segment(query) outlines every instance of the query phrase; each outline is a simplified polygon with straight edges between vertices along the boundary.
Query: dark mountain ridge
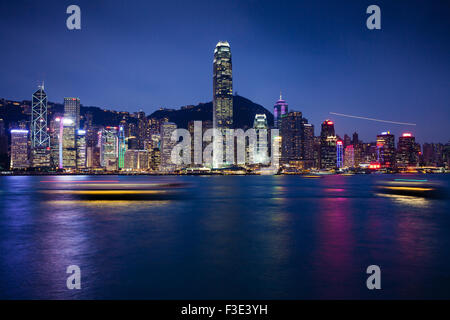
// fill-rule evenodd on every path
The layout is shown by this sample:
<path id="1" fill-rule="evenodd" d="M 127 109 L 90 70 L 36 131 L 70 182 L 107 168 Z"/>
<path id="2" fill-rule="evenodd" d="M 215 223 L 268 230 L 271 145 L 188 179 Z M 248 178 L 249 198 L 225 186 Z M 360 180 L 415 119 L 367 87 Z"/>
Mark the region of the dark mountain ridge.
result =
<path id="1" fill-rule="evenodd" d="M 179 128 L 187 128 L 189 121 L 198 120 L 204 121 L 208 120 L 212 121 L 213 117 L 212 111 L 213 111 L 213 102 L 208 102 L 206 103 L 201 103 L 195 106 L 185 107 L 176 110 L 174 109 L 164 109 L 158 110 L 152 113 L 148 118 L 155 118 L 159 119 L 168 118 L 170 122 L 175 122 Z M 253 127 L 253 125 L 255 114 L 266 114 L 269 127 L 273 125 L 273 114 L 261 105 L 255 103 L 248 99 L 238 95 L 233 95 L 233 119 L 234 127 L 245 129 Z"/>

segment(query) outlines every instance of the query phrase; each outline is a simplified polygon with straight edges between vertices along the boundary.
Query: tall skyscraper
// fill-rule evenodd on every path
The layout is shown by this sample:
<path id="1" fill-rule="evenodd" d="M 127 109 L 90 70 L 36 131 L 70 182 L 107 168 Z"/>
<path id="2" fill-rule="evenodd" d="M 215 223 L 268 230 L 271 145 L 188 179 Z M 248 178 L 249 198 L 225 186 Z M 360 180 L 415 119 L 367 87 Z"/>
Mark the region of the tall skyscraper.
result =
<path id="1" fill-rule="evenodd" d="M 47 126 L 47 96 L 44 90 L 44 85 L 42 84 L 32 96 L 31 128 L 31 166 L 37 168 L 50 167 L 50 139 Z"/>
<path id="2" fill-rule="evenodd" d="M 118 139 L 118 167 L 119 169 L 123 169 L 125 166 L 125 155 L 127 148 L 125 137 L 125 131 L 123 126 L 119 126 Z"/>
<path id="3" fill-rule="evenodd" d="M 274 128 L 281 128 L 281 123 L 282 119 L 288 112 L 288 105 L 285 100 L 282 99 L 282 96 L 280 91 L 280 97 L 279 99 L 274 106 Z"/>
<path id="4" fill-rule="evenodd" d="M 253 128 L 255 129 L 257 138 L 256 145 L 250 150 L 251 162 L 254 164 L 268 164 L 270 159 L 269 158 L 269 143 L 270 141 L 268 128 L 267 118 L 266 114 L 256 114 L 255 116 Z"/>
<path id="5" fill-rule="evenodd" d="M 77 164 L 76 159 L 77 154 L 75 132 L 75 121 L 71 118 L 64 118 L 60 121 L 62 121 L 62 140 L 60 137 L 60 169 L 64 168 L 65 169 L 76 169 Z"/>
<path id="6" fill-rule="evenodd" d="M 336 168 L 337 162 L 337 138 L 335 134 L 334 123 L 329 120 L 325 120 L 322 124 L 321 128 L 320 145 L 320 167 L 324 169 L 331 169 Z"/>
<path id="7" fill-rule="evenodd" d="M 342 168 L 344 165 L 344 155 L 343 148 L 344 142 L 341 140 L 337 140 L 336 143 L 336 167 L 338 168 Z"/>
<path id="8" fill-rule="evenodd" d="M 395 139 L 394 135 L 387 131 L 377 135 L 377 159 L 379 163 L 382 167 L 389 168 L 394 167 L 396 154 L 395 149 Z"/>
<path id="9" fill-rule="evenodd" d="M 416 147 L 415 138 L 411 133 L 403 133 L 403 135 L 399 138 L 397 152 L 397 164 L 399 167 L 416 166 L 418 162 L 418 155 Z"/>
<path id="10" fill-rule="evenodd" d="M 76 145 L 77 165 L 77 169 L 84 169 L 87 167 L 87 163 L 86 142 L 86 131 L 84 130 L 79 129 L 76 133 Z"/>
<path id="11" fill-rule="evenodd" d="M 76 130 L 80 129 L 80 98 L 67 97 L 65 98 L 64 99 L 64 117 L 67 118 L 71 118 L 75 123 L 75 128 Z"/>
<path id="12" fill-rule="evenodd" d="M 171 153 L 173 148 L 177 142 L 172 141 L 171 138 L 172 134 L 177 128 L 176 124 L 171 122 L 164 122 L 161 127 L 161 156 L 160 154 L 161 159 L 160 170 L 169 172 L 175 170 L 176 166 L 171 160 Z"/>
<path id="13" fill-rule="evenodd" d="M 302 146 L 303 158 L 307 163 L 304 165 L 308 168 L 309 168 L 314 166 L 314 125 L 307 123 L 306 119 L 304 118 L 302 119 L 306 120 L 302 122 L 303 133 Z"/>
<path id="14" fill-rule="evenodd" d="M 101 166 L 105 168 L 108 171 L 113 171 L 117 170 L 118 166 L 118 156 L 119 148 L 118 133 L 119 127 L 114 127 L 108 126 L 102 130 L 101 137 Z"/>
<path id="15" fill-rule="evenodd" d="M 11 169 L 23 169 L 29 167 L 28 154 L 28 130 L 20 129 L 14 129 L 10 131 L 11 133 L 11 158 L 10 165 Z"/>
<path id="16" fill-rule="evenodd" d="M 303 131 L 302 124 L 303 120 L 301 112 L 292 111 L 286 114 L 281 124 L 281 163 L 286 164 L 302 160 L 302 141 Z"/>
<path id="17" fill-rule="evenodd" d="M 233 111 L 232 66 L 231 52 L 229 43 L 225 41 L 218 42 L 214 51 L 213 70 L 213 128 L 221 130 L 223 136 L 225 136 L 226 129 L 233 129 Z M 222 146 L 215 144 L 214 149 L 221 148 L 223 149 L 222 160 L 215 156 L 213 166 L 218 166 L 223 163 L 227 152 L 233 152 L 233 150 L 225 150 L 225 139 L 224 137 Z"/>

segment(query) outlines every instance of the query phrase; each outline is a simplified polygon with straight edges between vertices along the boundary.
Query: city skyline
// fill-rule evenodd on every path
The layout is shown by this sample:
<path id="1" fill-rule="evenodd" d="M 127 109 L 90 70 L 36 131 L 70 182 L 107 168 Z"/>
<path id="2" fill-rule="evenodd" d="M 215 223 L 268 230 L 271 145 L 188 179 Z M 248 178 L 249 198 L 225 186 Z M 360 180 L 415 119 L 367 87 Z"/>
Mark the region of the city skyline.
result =
<path id="1" fill-rule="evenodd" d="M 365 28 L 365 7 L 361 4 L 342 7 L 334 3 L 322 2 L 332 13 L 326 13 L 317 5 L 284 3 L 277 5 L 263 2 L 264 12 L 256 10 L 250 17 L 247 12 L 253 9 L 252 2 L 230 2 L 228 6 L 216 3 L 207 6 L 200 1 L 184 11 L 186 15 L 205 16 L 216 8 L 225 9 L 224 14 L 230 14 L 237 27 L 225 28 L 209 18 L 204 22 L 212 28 L 201 28 L 201 23 L 188 23 L 185 31 L 178 35 L 182 18 L 178 10 L 170 24 L 142 23 L 140 10 L 151 17 L 172 8 L 173 4 L 159 4 L 149 10 L 148 5 L 140 3 L 111 2 L 103 5 L 102 17 L 95 13 L 95 5 L 80 1 L 83 18 L 82 30 L 69 32 L 64 23 L 66 18 L 64 4 L 1 4 L 2 12 L 10 12 L 1 23 L 15 29 L 15 38 L 5 34 L 5 40 L 14 48 L 18 47 L 17 38 L 24 42 L 40 33 L 43 50 L 34 56 L 40 63 L 35 63 L 16 50 L 1 53 L 0 58 L 10 61 L 4 68 L 5 77 L 0 81 L 1 96 L 8 99 L 28 99 L 29 93 L 39 81 L 45 80 L 49 88 L 49 101 L 59 101 L 68 96 L 77 96 L 85 104 L 132 112 L 141 109 L 149 113 L 160 107 L 172 107 L 211 101 L 210 63 L 212 47 L 220 40 L 228 40 L 232 46 L 235 66 L 234 79 L 234 90 L 260 104 L 271 112 L 280 90 L 292 110 L 303 112 L 317 129 L 325 118 L 330 118 L 339 123 L 338 133 L 351 133 L 356 130 L 365 141 L 381 132 L 389 130 L 398 136 L 411 128 L 329 116 L 330 111 L 391 120 L 418 123 L 412 130 L 421 142 L 447 142 L 446 121 L 449 117 L 448 67 L 446 33 L 448 21 L 444 18 L 447 7 L 434 3 L 423 10 L 419 2 L 393 3 L 379 2 L 382 12 L 382 30 L 370 31 Z M 268 12 L 280 13 L 285 18 L 282 23 L 269 30 L 262 23 Z M 41 17 L 60 16 L 60 20 L 31 18 L 29 10 Z M 116 50 L 119 43 L 124 44 L 128 51 Z M 126 16 L 119 15 L 119 8 L 128 10 Z M 33 23 L 16 23 L 29 18 Z M 65 48 L 55 56 L 55 48 Z M 118 42 L 112 42 L 112 34 L 118 37 Z M 407 19 L 409 13 L 414 18 L 412 22 Z"/>

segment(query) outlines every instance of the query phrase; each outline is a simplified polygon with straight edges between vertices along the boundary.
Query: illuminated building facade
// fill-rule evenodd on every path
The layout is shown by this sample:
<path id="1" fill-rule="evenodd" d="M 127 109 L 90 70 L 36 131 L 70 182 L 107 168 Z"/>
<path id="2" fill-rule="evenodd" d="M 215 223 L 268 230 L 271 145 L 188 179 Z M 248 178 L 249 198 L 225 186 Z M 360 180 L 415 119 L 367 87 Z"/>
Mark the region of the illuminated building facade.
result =
<path id="1" fill-rule="evenodd" d="M 255 130 L 257 138 L 256 140 L 256 144 L 250 151 L 250 155 L 252 159 L 251 163 L 256 164 L 269 164 L 269 140 L 270 142 L 267 118 L 266 114 L 256 114 L 255 117 L 253 127 Z"/>
<path id="2" fill-rule="evenodd" d="M 29 167 L 28 154 L 29 154 L 28 143 L 28 130 L 20 129 L 14 129 L 10 131 L 11 135 L 11 158 L 10 165 L 11 169 L 24 169 Z"/>
<path id="3" fill-rule="evenodd" d="M 396 150 L 395 149 L 395 140 L 394 135 L 387 131 L 388 132 L 383 132 L 379 135 L 377 135 L 377 140 L 376 144 L 377 148 L 377 160 L 379 164 L 380 162 L 381 167 L 390 168 L 394 167 L 395 165 Z"/>
<path id="4" fill-rule="evenodd" d="M 101 135 L 101 158 L 100 162 L 102 167 L 106 168 L 107 171 L 113 171 L 117 170 L 118 166 L 118 158 L 119 146 L 118 135 L 119 127 L 114 127 L 108 126 L 102 130 Z"/>
<path id="5" fill-rule="evenodd" d="M 62 132 L 60 142 L 60 169 L 76 169 L 77 163 L 76 159 L 77 159 L 76 139 L 75 134 L 75 124 L 74 119 L 68 118 L 61 119 Z"/>
<path id="6" fill-rule="evenodd" d="M 118 139 L 118 167 L 119 169 L 123 169 L 125 166 L 125 155 L 127 148 L 125 137 L 125 133 L 124 126 L 119 126 Z"/>
<path id="7" fill-rule="evenodd" d="M 40 85 L 38 89 L 32 96 L 31 128 L 31 167 L 38 168 L 50 167 L 50 139 L 47 126 L 47 96 L 44 90 L 44 85 Z"/>
<path id="8" fill-rule="evenodd" d="M 64 117 L 67 118 L 74 120 L 75 124 L 75 130 L 81 129 L 80 128 L 80 99 L 78 98 L 71 97 L 68 97 L 64 98 Z"/>
<path id="9" fill-rule="evenodd" d="M 440 143 L 424 143 L 422 147 L 423 147 L 423 159 L 424 165 L 429 166 L 433 166 L 440 167 L 444 166 L 444 145 Z"/>
<path id="10" fill-rule="evenodd" d="M 323 169 L 334 169 L 337 164 L 337 138 L 335 134 L 334 123 L 329 120 L 325 120 L 322 124 L 321 128 L 320 145 L 320 167 Z"/>
<path id="11" fill-rule="evenodd" d="M 84 169 L 87 167 L 87 163 L 86 142 L 86 131 L 84 130 L 79 129 L 76 133 L 76 147 L 77 161 L 77 169 Z"/>
<path id="12" fill-rule="evenodd" d="M 124 163 L 124 170 L 139 171 L 145 171 L 149 169 L 149 154 L 148 150 L 128 150 L 125 152 Z"/>
<path id="13" fill-rule="evenodd" d="M 306 168 L 314 167 L 314 125 L 307 123 L 306 119 L 304 118 L 302 119 L 306 120 L 302 122 L 303 137 L 302 142 L 302 147 L 303 159 L 305 160 L 306 164 Z"/>
<path id="14" fill-rule="evenodd" d="M 283 164 L 287 164 L 291 162 L 298 161 L 302 159 L 302 144 L 303 128 L 302 124 L 303 120 L 301 112 L 291 111 L 284 117 L 281 123 L 281 161 Z"/>
<path id="15" fill-rule="evenodd" d="M 220 130 L 223 136 L 225 136 L 226 129 L 233 129 L 233 114 L 232 63 L 230 46 L 228 42 L 222 41 L 217 43 L 214 53 L 213 68 L 213 127 Z M 216 151 L 218 147 L 223 149 L 222 159 L 217 158 L 217 156 L 214 157 L 213 166 L 216 167 L 223 163 L 227 152 L 233 152 L 233 150 L 225 150 L 225 139 L 223 139 L 222 146 L 216 144 L 214 147 Z M 164 156 L 162 153 L 162 163 L 164 160 Z"/>
<path id="16" fill-rule="evenodd" d="M 173 148 L 177 142 L 172 141 L 171 138 L 172 134 L 177 128 L 176 124 L 171 122 L 164 122 L 161 127 L 161 158 L 160 171 L 172 171 L 176 169 L 176 165 L 172 163 L 171 158 L 171 153 Z"/>
<path id="17" fill-rule="evenodd" d="M 355 167 L 354 154 L 354 146 L 352 145 L 348 145 L 345 147 L 344 154 L 344 167 L 351 168 Z"/>
<path id="18" fill-rule="evenodd" d="M 403 135 L 399 137 L 397 152 L 397 166 L 401 167 L 416 166 L 418 162 L 418 156 L 417 147 L 415 141 L 415 137 L 410 133 L 403 133 Z"/>
<path id="19" fill-rule="evenodd" d="M 161 160 L 161 153 L 159 148 L 154 148 L 151 153 L 149 161 L 149 165 L 151 170 L 157 170 L 160 168 Z"/>
<path id="20" fill-rule="evenodd" d="M 344 165 L 344 161 L 343 144 L 344 144 L 342 140 L 337 140 L 336 143 L 336 167 L 338 168 L 342 168 Z"/>
<path id="21" fill-rule="evenodd" d="M 279 99 L 274 106 L 274 128 L 281 128 L 281 123 L 282 119 L 288 112 L 288 105 L 285 100 L 282 99 L 282 96 L 280 92 L 280 97 Z"/>

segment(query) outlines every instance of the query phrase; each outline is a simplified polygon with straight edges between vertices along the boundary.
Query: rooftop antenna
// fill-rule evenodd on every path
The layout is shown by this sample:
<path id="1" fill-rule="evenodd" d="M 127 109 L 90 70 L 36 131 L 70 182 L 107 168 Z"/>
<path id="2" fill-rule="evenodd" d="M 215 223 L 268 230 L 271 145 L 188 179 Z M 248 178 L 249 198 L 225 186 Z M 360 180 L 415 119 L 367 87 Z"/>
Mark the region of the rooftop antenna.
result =
<path id="1" fill-rule="evenodd" d="M 280 100 L 282 100 L 282 91 L 280 89 Z"/>

